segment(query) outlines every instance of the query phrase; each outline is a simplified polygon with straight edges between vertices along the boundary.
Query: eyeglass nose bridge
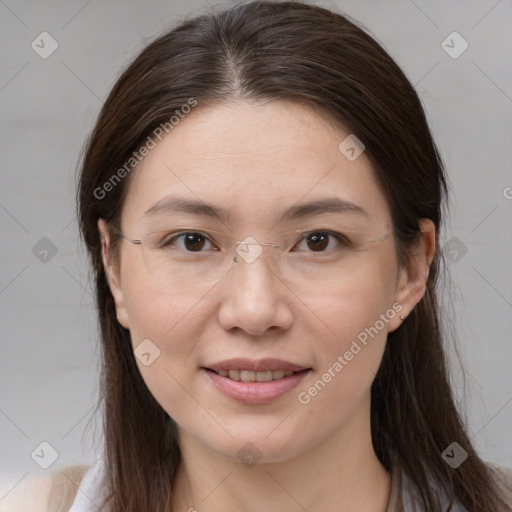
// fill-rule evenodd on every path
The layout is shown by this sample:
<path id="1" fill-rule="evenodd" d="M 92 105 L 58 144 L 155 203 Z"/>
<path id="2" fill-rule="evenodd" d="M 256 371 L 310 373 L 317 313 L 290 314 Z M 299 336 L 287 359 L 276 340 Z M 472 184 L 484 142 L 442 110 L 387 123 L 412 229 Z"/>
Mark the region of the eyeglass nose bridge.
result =
<path id="1" fill-rule="evenodd" d="M 248 236 L 242 241 L 236 241 L 236 248 L 235 250 L 236 254 L 233 258 L 233 262 L 235 263 L 239 262 L 239 257 L 247 263 L 252 263 L 259 258 L 263 251 L 263 247 L 268 247 L 276 249 L 280 249 L 280 245 L 275 243 L 269 242 L 258 242 L 253 236 Z"/>

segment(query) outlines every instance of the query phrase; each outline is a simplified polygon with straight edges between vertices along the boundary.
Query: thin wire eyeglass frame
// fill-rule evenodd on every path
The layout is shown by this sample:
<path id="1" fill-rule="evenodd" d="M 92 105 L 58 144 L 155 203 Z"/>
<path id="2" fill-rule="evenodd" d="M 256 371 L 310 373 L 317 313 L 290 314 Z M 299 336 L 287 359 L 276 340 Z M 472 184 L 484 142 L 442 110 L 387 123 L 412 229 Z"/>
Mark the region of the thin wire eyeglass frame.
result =
<path id="1" fill-rule="evenodd" d="M 213 262 L 218 261 L 219 255 L 226 248 L 226 255 L 231 254 L 231 265 L 239 263 L 240 259 L 249 264 L 257 260 L 263 252 L 264 247 L 279 249 L 286 246 L 295 247 L 306 239 L 309 234 L 326 234 L 336 239 L 341 248 L 358 252 L 367 250 L 365 244 L 386 241 L 390 235 L 389 231 L 378 237 L 368 239 L 363 242 L 354 242 L 347 238 L 349 231 L 355 232 L 355 230 L 342 229 L 343 233 L 335 229 L 298 229 L 279 234 L 278 238 L 293 236 L 282 244 L 274 242 L 259 242 L 253 236 L 248 236 L 243 240 L 238 240 L 235 236 L 214 229 L 193 227 L 189 225 L 177 225 L 164 228 L 148 230 L 144 237 L 136 239 L 129 238 L 114 226 L 110 226 L 111 230 L 116 233 L 124 240 L 133 245 L 141 247 L 145 265 L 150 274 L 161 282 L 167 282 L 166 275 L 156 273 L 154 267 L 147 258 L 145 247 L 150 247 L 150 252 L 157 250 L 163 256 L 168 247 L 167 243 L 187 234 L 198 234 L 206 238 L 208 242 L 218 245 L 221 249 L 214 249 L 213 253 L 217 255 L 217 260 L 207 258 L 212 255 L 212 251 L 188 251 L 184 249 L 171 249 L 178 251 L 173 254 L 183 261 L 184 257 L 190 256 L 190 267 L 173 270 L 173 277 L 184 276 L 180 271 L 196 270 L 188 278 L 201 276 L 201 283 L 214 282 L 223 275 L 222 269 L 228 271 L 229 259 L 224 256 L 224 263 L 216 267 L 215 275 L 210 274 L 212 267 L 206 268 L 207 261 Z M 315 276 L 319 281 L 341 282 L 352 272 L 346 271 L 338 280 L 332 272 L 333 267 L 327 268 L 323 266 L 317 268 L 311 273 L 312 267 L 307 270 L 305 275 Z M 293 251 L 307 258 L 313 258 L 309 261 L 315 263 L 325 263 L 326 259 L 332 263 L 333 259 L 329 256 L 336 257 L 336 249 L 327 251 Z M 278 274 L 295 282 L 296 267 L 290 275 L 278 262 L 278 266 L 273 269 L 280 268 Z M 159 239 L 161 233 L 166 235 L 151 248 L 151 242 L 145 243 L 145 238 L 153 236 Z M 300 266 L 310 263 L 302 259 L 295 260 Z M 214 238 L 216 234 L 221 236 L 221 243 Z M 251 246 L 261 246 L 260 250 L 252 250 Z M 281 261 L 282 252 L 278 252 L 278 261 Z M 298 239 L 297 234 L 305 234 Z M 212 279 L 208 280 L 208 275 L 212 275 Z M 265 259 L 265 266 L 269 266 Z"/>

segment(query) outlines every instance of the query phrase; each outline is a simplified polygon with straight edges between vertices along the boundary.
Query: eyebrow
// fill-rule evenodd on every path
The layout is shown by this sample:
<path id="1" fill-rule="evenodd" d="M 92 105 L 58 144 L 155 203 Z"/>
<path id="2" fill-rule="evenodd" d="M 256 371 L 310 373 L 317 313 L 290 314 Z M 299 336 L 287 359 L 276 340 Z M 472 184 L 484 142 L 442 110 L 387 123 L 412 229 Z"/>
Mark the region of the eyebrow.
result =
<path id="1" fill-rule="evenodd" d="M 363 207 L 347 200 L 336 197 L 330 197 L 298 204 L 292 206 L 286 209 L 277 220 L 277 223 L 287 221 L 329 213 L 345 214 L 349 213 L 368 218 L 369 214 Z M 233 215 L 229 210 L 197 200 L 175 197 L 171 198 L 165 198 L 158 202 L 144 213 L 143 217 L 152 217 L 158 214 L 177 214 L 181 213 L 205 217 L 215 218 L 223 222 L 229 221 Z"/>

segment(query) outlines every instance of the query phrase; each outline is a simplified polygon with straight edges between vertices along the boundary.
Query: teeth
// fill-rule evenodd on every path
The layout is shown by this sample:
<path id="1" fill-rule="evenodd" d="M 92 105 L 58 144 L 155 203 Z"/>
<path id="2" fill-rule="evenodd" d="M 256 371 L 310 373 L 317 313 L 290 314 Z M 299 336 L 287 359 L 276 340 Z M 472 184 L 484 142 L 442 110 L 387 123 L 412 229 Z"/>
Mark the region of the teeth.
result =
<path id="1" fill-rule="evenodd" d="M 261 374 L 263 372 L 245 371 L 240 371 L 240 380 L 244 382 L 255 382 L 256 380 L 256 376 L 257 374 Z"/>
<path id="2" fill-rule="evenodd" d="M 255 374 L 255 378 L 257 382 L 265 382 L 273 380 L 273 373 L 272 371 L 268 371 L 266 372 L 256 372 Z"/>
<path id="3" fill-rule="evenodd" d="M 293 375 L 294 371 L 287 371 L 281 370 L 258 372 L 246 370 L 220 370 L 216 373 L 221 376 L 230 378 L 231 380 L 247 382 L 266 382 L 279 379 Z"/>
<path id="4" fill-rule="evenodd" d="M 229 370 L 228 373 L 229 378 L 236 381 L 240 381 L 240 371 L 236 370 Z"/>

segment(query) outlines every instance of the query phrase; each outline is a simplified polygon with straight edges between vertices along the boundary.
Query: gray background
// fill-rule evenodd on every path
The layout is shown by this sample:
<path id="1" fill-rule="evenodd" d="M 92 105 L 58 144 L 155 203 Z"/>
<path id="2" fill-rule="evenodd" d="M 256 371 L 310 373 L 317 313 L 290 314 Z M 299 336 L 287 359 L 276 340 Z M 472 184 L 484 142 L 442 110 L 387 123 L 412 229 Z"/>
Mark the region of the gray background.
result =
<path id="1" fill-rule="evenodd" d="M 210 7 L 204 1 L 28 1 L 0 0 L 0 36 L 1 180 L 0 213 L 1 236 L 0 295 L 1 308 L 0 475 L 16 482 L 27 475 L 44 471 L 30 456 L 43 440 L 51 444 L 59 455 L 47 471 L 79 462 L 91 463 L 101 448 L 100 422 L 91 416 L 97 396 L 99 350 L 95 314 L 84 250 L 80 247 L 74 210 L 77 156 L 102 104 L 118 73 L 151 38 L 189 16 Z M 454 388 L 468 416 L 471 436 L 483 458 L 512 467 L 512 443 L 509 438 L 512 422 L 512 274 L 511 270 L 512 152 L 512 86 L 511 82 L 512 8 L 511 0 L 453 1 L 401 1 L 343 0 L 317 3 L 343 11 L 362 23 L 389 51 L 417 87 L 448 170 L 453 196 L 453 212 L 441 239 L 449 245 L 455 296 L 445 301 L 456 317 L 451 323 L 458 334 L 461 357 L 469 375 L 466 394 L 456 365 Z M 42 31 L 48 31 L 60 46 L 48 59 L 42 59 L 30 46 Z M 440 43 L 455 30 L 469 43 L 469 48 L 455 60 L 444 51 Z M 59 251 L 45 262 L 36 257 L 32 248 L 46 236 Z"/>

